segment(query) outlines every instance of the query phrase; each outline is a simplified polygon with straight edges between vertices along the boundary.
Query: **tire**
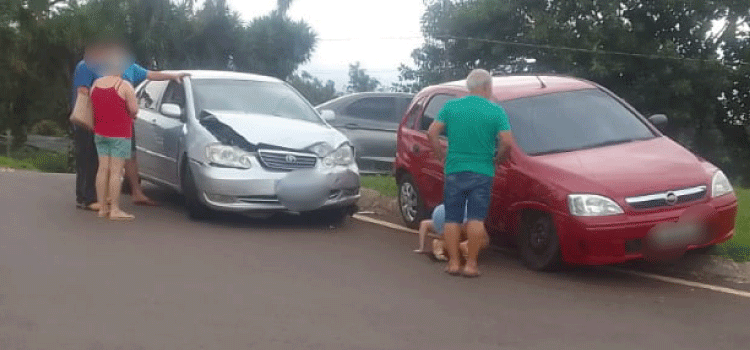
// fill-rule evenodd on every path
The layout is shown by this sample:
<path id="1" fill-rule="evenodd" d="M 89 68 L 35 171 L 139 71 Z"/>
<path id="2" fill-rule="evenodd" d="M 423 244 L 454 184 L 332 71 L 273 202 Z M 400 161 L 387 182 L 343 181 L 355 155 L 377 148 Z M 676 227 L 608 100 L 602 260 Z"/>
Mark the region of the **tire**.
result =
<path id="1" fill-rule="evenodd" d="M 530 269 L 537 271 L 558 271 L 562 266 L 561 254 L 559 241 L 552 218 L 547 213 L 539 212 L 530 212 L 524 214 L 522 220 L 521 231 L 519 235 L 519 245 L 521 258 L 524 264 Z"/>
<path id="2" fill-rule="evenodd" d="M 199 191 L 197 187 L 189 165 L 186 163 L 182 179 L 182 187 L 189 218 L 196 220 L 205 220 L 211 217 L 212 210 L 202 203 L 199 197 Z"/>
<path id="3" fill-rule="evenodd" d="M 421 221 L 427 218 L 428 214 L 422 198 L 416 185 L 413 179 L 410 175 L 406 174 L 399 178 L 398 189 L 398 199 L 399 211 L 407 227 L 414 229 L 418 229 Z"/>

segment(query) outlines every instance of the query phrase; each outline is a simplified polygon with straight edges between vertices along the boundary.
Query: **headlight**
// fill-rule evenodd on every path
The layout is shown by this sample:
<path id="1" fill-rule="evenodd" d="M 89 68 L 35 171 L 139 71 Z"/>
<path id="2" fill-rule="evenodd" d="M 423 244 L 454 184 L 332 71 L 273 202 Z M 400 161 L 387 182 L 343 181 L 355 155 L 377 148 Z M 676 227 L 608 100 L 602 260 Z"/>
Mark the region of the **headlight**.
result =
<path id="1" fill-rule="evenodd" d="M 311 152 L 322 158 L 323 158 L 329 155 L 333 152 L 335 151 L 332 146 L 327 143 L 323 142 L 321 142 L 310 147 L 307 149 Z"/>
<path id="2" fill-rule="evenodd" d="M 723 196 L 728 194 L 733 193 L 733 188 L 730 182 L 726 176 L 722 171 L 717 171 L 714 175 L 712 179 L 712 198 Z"/>
<path id="3" fill-rule="evenodd" d="M 354 163 L 354 151 L 352 147 L 348 144 L 344 144 L 336 150 L 323 158 L 323 165 L 327 167 L 332 167 L 336 165 L 345 166 L 350 165 Z"/>
<path id="4" fill-rule="evenodd" d="M 625 213 L 617 203 L 610 199 L 599 195 L 579 194 L 573 194 L 568 196 L 568 201 L 570 213 L 575 216 L 583 216 L 587 217 L 600 216 L 611 216 Z"/>
<path id="5" fill-rule="evenodd" d="M 206 147 L 206 157 L 211 164 L 217 166 L 244 169 L 249 169 L 252 165 L 251 160 L 253 155 L 238 148 L 232 146 L 228 146 L 220 144 L 211 144 Z"/>

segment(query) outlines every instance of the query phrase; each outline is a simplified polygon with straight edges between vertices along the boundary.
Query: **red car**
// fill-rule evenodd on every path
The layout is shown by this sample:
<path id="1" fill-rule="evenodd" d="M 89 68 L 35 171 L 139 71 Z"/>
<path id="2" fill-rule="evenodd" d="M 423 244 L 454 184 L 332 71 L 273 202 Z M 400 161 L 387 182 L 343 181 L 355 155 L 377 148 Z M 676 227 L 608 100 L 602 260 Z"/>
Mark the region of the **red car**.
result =
<path id="1" fill-rule="evenodd" d="M 665 115 L 656 115 L 646 119 L 622 99 L 595 83 L 570 77 L 554 76 L 506 76 L 494 78 L 494 98 L 508 113 L 516 142 L 507 161 L 497 167 L 489 214 L 485 224 L 494 242 L 517 245 L 526 266 L 538 270 L 552 269 L 563 263 L 579 265 L 596 265 L 611 264 L 711 246 L 727 241 L 734 236 L 737 201 L 728 179 L 718 168 L 687 150 L 661 133 L 658 128 L 668 123 Z M 394 170 L 399 189 L 399 203 L 402 216 L 409 227 L 416 227 L 443 199 L 443 165 L 434 158 L 425 132 L 446 101 L 468 95 L 464 80 L 426 88 L 415 97 L 399 127 L 397 153 Z"/>

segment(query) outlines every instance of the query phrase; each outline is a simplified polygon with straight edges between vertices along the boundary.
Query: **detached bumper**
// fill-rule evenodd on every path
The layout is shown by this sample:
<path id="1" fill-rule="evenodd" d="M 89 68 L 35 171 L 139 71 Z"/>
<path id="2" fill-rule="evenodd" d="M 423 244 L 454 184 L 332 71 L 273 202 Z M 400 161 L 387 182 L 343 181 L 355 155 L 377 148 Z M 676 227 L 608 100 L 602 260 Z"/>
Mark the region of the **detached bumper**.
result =
<path id="1" fill-rule="evenodd" d="M 200 193 L 200 197 L 206 206 L 219 211 L 240 212 L 296 211 L 283 204 L 285 198 L 279 198 L 279 183 L 290 177 L 299 175 L 294 172 L 276 172 L 257 167 L 248 170 L 219 168 L 201 164 L 191 160 L 190 166 Z M 314 172 L 314 178 L 324 179 L 327 181 L 315 181 L 311 179 L 306 183 L 295 183 L 304 192 L 317 194 L 316 206 L 304 211 L 352 206 L 357 202 L 360 196 L 360 180 L 356 168 L 340 167 L 325 169 L 320 167 L 306 171 Z"/>
<path id="2" fill-rule="evenodd" d="M 650 233 L 659 225 L 667 223 L 675 223 L 684 219 L 687 211 L 692 208 L 688 207 L 667 211 L 635 214 L 606 218 L 577 218 L 566 215 L 557 215 L 555 219 L 562 252 L 563 259 L 566 263 L 580 265 L 604 265 L 621 263 L 645 258 L 644 246 Z M 733 237 L 738 206 L 735 196 L 725 196 L 700 206 L 708 213 L 707 220 L 701 223 L 706 227 L 706 237 L 701 244 L 689 244 L 683 248 L 690 250 L 719 244 L 727 241 Z"/>

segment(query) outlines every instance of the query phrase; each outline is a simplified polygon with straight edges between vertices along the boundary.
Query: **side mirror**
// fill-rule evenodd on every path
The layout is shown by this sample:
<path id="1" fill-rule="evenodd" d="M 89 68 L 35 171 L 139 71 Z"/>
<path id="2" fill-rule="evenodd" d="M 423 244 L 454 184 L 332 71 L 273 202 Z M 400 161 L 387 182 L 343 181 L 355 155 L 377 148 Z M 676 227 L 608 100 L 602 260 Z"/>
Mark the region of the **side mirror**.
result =
<path id="1" fill-rule="evenodd" d="M 329 122 L 335 120 L 336 116 L 334 111 L 330 110 L 323 110 L 321 111 L 320 112 L 321 116 L 325 121 Z"/>
<path id="2" fill-rule="evenodd" d="M 166 116 L 172 118 L 181 118 L 182 114 L 182 112 L 181 107 L 176 104 L 167 103 L 163 103 L 161 107 L 161 113 Z"/>
<path id="3" fill-rule="evenodd" d="M 656 127 L 661 130 L 668 125 L 668 117 L 665 115 L 661 114 L 657 114 L 648 118 L 649 121 Z"/>

